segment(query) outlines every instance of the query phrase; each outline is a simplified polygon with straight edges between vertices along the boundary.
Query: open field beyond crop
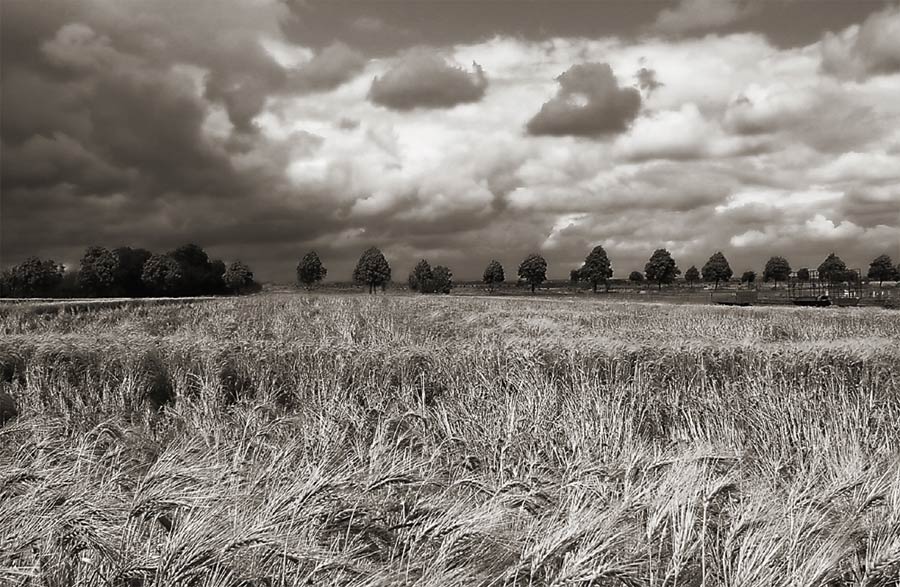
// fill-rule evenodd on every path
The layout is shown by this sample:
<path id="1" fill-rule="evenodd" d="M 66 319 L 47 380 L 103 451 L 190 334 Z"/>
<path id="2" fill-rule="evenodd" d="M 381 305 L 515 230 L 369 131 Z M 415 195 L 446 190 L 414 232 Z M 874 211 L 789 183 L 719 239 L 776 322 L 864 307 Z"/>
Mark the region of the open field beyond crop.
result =
<path id="1" fill-rule="evenodd" d="M 4 308 L 0 317 L 0 359 L 5 390 L 15 396 L 21 415 L 0 429 L 0 585 L 164 587 L 179 585 L 246 587 L 268 585 L 439 586 L 880 586 L 896 585 L 900 564 L 900 314 L 880 309 L 737 308 L 586 301 L 431 297 L 273 295 L 176 305 L 110 308 L 54 314 L 29 311 L 27 305 Z"/>

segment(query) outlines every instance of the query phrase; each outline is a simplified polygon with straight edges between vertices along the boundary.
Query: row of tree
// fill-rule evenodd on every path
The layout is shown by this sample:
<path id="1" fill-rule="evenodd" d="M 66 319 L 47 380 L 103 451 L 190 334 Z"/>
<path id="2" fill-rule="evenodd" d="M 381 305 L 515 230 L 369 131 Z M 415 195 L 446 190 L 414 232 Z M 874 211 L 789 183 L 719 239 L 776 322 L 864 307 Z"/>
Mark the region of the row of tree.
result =
<path id="1" fill-rule="evenodd" d="M 199 245 L 187 244 L 164 254 L 155 254 L 143 248 L 122 247 L 111 250 L 100 246 L 89 246 L 82 257 L 77 270 L 69 271 L 54 261 L 32 257 L 4 271 L 0 277 L 0 290 L 4 297 L 70 297 L 75 296 L 108 297 L 183 296 L 218 295 L 230 293 L 248 293 L 259 289 L 250 268 L 239 260 L 227 266 L 223 261 L 211 259 Z"/>
<path id="2" fill-rule="evenodd" d="M 353 282 L 368 287 L 370 292 L 385 287 L 391 278 L 390 266 L 380 250 L 374 247 L 365 251 L 359 260 L 353 274 Z M 570 271 L 570 281 L 588 283 L 595 293 L 601 284 L 608 290 L 613 271 L 608 255 L 602 246 L 596 246 L 588 254 L 580 268 Z M 408 276 L 409 289 L 423 293 L 448 293 L 453 286 L 450 268 L 439 265 L 432 268 L 427 260 L 421 259 Z M 681 272 L 670 252 L 662 248 L 656 250 L 645 265 L 643 273 L 635 271 L 630 274 L 629 281 L 637 283 L 647 281 L 655 283 L 661 289 L 662 285 L 674 282 Z M 713 253 L 701 270 L 692 265 L 684 274 L 684 279 L 691 287 L 701 280 L 715 285 L 730 282 L 734 274 L 723 252 Z M 532 292 L 546 280 L 547 261 L 539 254 L 531 254 L 523 260 L 518 269 L 519 280 L 530 287 Z M 849 270 L 843 260 L 832 252 L 818 267 L 818 278 L 831 283 L 850 281 L 860 278 L 856 272 Z M 324 278 L 327 272 L 316 253 L 312 250 L 303 257 L 297 267 L 297 282 L 306 287 L 311 287 Z M 867 278 L 881 282 L 900 278 L 900 265 L 896 266 L 888 255 L 880 255 L 870 265 Z M 794 273 L 786 258 L 774 255 L 766 263 L 762 276 L 765 282 L 787 282 Z M 492 290 L 505 281 L 504 268 L 499 261 L 492 259 L 484 271 L 482 281 Z M 748 270 L 741 275 L 741 283 L 754 283 L 757 278 L 756 271 Z M 810 270 L 802 267 L 794 276 L 799 281 L 810 281 Z"/>
<path id="3" fill-rule="evenodd" d="M 259 287 L 249 267 L 238 260 L 227 266 L 220 260 L 212 260 L 202 248 L 194 244 L 187 244 L 164 254 L 154 254 L 144 249 L 123 247 L 111 250 L 97 246 L 87 247 L 76 272 L 67 272 L 61 264 L 32 257 L 0 274 L 0 294 L 6 297 L 62 297 L 81 295 L 101 297 L 182 296 L 215 295 L 256 291 Z M 391 267 L 379 248 L 371 247 L 362 254 L 353 272 L 353 282 L 368 287 L 371 294 L 391 281 Z M 422 258 L 408 276 L 408 284 L 411 290 L 423 293 L 449 293 L 453 286 L 451 269 L 443 265 L 432 266 Z M 614 270 L 603 246 L 595 246 L 579 268 L 570 272 L 571 281 L 588 283 L 595 293 L 601 284 L 607 289 Z M 628 279 L 636 283 L 647 281 L 656 283 L 659 288 L 674 281 L 682 273 L 669 251 L 662 248 L 656 250 L 645 265 L 643 273 L 634 270 Z M 694 265 L 684 273 L 684 279 L 691 287 L 700 280 L 717 285 L 732 280 L 733 272 L 723 253 L 716 251 L 699 271 Z M 298 263 L 296 271 L 297 282 L 308 288 L 323 280 L 328 273 L 316 252 L 311 250 Z M 531 254 L 522 261 L 518 269 L 519 280 L 530 287 L 532 292 L 546 280 L 547 261 L 539 254 Z M 819 280 L 832 283 L 852 281 L 860 277 L 832 252 L 818 267 Z M 900 278 L 900 265 L 895 266 L 888 255 L 880 255 L 871 262 L 867 275 L 870 280 L 888 281 Z M 767 261 L 762 276 L 764 281 L 786 282 L 794 272 L 785 257 L 773 256 Z M 492 290 L 506 279 L 503 266 L 496 260 L 491 260 L 481 279 Z M 811 273 L 805 268 L 796 271 L 796 279 L 809 282 Z M 757 277 L 755 271 L 744 271 L 741 282 L 753 283 Z"/>

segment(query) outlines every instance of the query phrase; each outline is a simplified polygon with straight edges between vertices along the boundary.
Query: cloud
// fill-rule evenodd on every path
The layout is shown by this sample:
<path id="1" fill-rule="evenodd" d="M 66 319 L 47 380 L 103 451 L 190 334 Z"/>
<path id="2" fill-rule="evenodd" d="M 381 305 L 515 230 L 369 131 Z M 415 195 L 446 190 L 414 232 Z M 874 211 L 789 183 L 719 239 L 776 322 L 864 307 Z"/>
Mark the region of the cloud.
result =
<path id="1" fill-rule="evenodd" d="M 419 108 L 450 108 L 460 104 L 476 102 L 482 99 L 489 83 L 482 67 L 473 62 L 473 72 L 469 73 L 462 68 L 454 67 L 438 56 L 418 49 L 410 53 L 398 62 L 382 76 L 373 79 L 368 97 L 374 103 L 390 109 L 404 111 Z"/>
<path id="2" fill-rule="evenodd" d="M 739 0 L 681 0 L 675 8 L 662 10 L 658 15 L 654 25 L 655 30 L 662 33 L 672 35 L 679 35 L 691 32 L 704 31 L 724 26 L 739 20 L 749 13 L 749 5 L 745 5 Z"/>
<path id="3" fill-rule="evenodd" d="M 641 94 L 634 88 L 620 87 L 608 63 L 586 63 L 575 65 L 556 78 L 560 86 L 556 96 L 544 104 L 539 112 L 528 122 L 526 127 L 529 134 L 559 136 L 569 135 L 593 137 L 623 132 L 637 115 L 641 104 Z"/>
<path id="4" fill-rule="evenodd" d="M 656 77 L 656 71 L 653 69 L 645 67 L 641 67 L 635 75 L 638 82 L 638 87 L 646 92 L 648 96 L 655 90 L 665 84 L 658 81 Z"/>
<path id="5" fill-rule="evenodd" d="M 631 160 L 664 159 L 683 160 L 688 159 L 729 157 L 757 152 L 767 147 L 767 141 L 763 138 L 728 136 L 717 124 L 706 119 L 694 103 L 686 103 L 679 110 L 657 112 L 637 119 L 629 132 L 620 136 L 616 143 L 616 151 L 620 157 Z"/>
<path id="6" fill-rule="evenodd" d="M 826 72 L 842 78 L 852 78 L 860 80 L 874 75 L 900 72 L 900 6 L 895 5 L 871 15 L 860 25 L 854 25 L 837 34 L 827 33 L 821 43 L 822 68 Z"/>
<path id="7" fill-rule="evenodd" d="M 326 47 L 316 54 L 307 62 L 299 66 L 288 74 L 290 89 L 295 91 L 310 92 L 333 90 L 349 80 L 363 69 L 367 60 L 362 54 L 343 43 L 337 42 Z"/>

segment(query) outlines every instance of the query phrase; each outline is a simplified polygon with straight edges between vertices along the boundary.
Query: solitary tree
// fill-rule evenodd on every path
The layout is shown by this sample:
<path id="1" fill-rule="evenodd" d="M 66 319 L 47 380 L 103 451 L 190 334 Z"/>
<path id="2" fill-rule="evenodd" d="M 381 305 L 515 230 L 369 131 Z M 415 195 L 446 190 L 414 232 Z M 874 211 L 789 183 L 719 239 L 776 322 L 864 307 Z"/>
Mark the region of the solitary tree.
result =
<path id="1" fill-rule="evenodd" d="M 644 282 L 644 276 L 641 272 L 637 271 L 632 271 L 629 276 L 629 281 L 636 284 Z"/>
<path id="2" fill-rule="evenodd" d="M 894 267 L 892 259 L 887 254 L 882 254 L 875 258 L 870 264 L 867 275 L 869 279 L 878 281 L 880 287 L 883 281 L 896 279 L 898 276 Z"/>
<path id="3" fill-rule="evenodd" d="M 492 260 L 486 268 L 483 274 L 483 282 L 488 285 L 491 292 L 493 292 L 495 286 L 505 281 L 504 269 L 498 260 Z"/>
<path id="4" fill-rule="evenodd" d="M 818 268 L 819 279 L 824 280 L 830 283 L 841 281 L 846 278 L 847 270 L 846 264 L 834 253 L 830 253 Z"/>
<path id="5" fill-rule="evenodd" d="M 791 266 L 785 258 L 780 256 L 772 256 L 767 262 L 764 269 L 763 278 L 764 282 L 774 281 L 776 290 L 779 281 L 787 281 L 792 271 Z M 808 271 L 807 278 L 808 280 Z"/>
<path id="6" fill-rule="evenodd" d="M 438 293 L 449 294 L 453 287 L 452 278 L 452 272 L 446 266 L 438 265 L 434 267 L 432 282 L 432 291 Z"/>
<path id="7" fill-rule="evenodd" d="M 742 274 L 741 279 L 741 283 L 751 284 L 755 282 L 756 278 L 756 271 L 748 270 Z"/>
<path id="8" fill-rule="evenodd" d="M 547 264 L 545 259 L 541 256 L 537 254 L 531 254 L 523 260 L 519 267 L 518 272 L 519 278 L 524 280 L 530 287 L 532 293 L 535 293 L 535 288 L 546 280 L 546 274 Z"/>
<path id="9" fill-rule="evenodd" d="M 691 289 L 693 288 L 693 284 L 700 279 L 700 274 L 696 266 L 692 265 L 684 274 L 685 278 Z"/>
<path id="10" fill-rule="evenodd" d="M 152 255 L 144 264 L 142 272 L 142 280 L 144 284 L 152 294 L 160 296 L 171 296 L 181 292 L 183 275 L 180 264 L 169 255 Z"/>
<path id="11" fill-rule="evenodd" d="M 144 264 L 153 254 L 143 248 L 120 247 L 113 251 L 118 260 L 118 268 L 116 274 L 116 289 L 124 295 L 130 297 L 138 297 L 146 294 L 146 288 L 141 279 L 142 272 Z"/>
<path id="12" fill-rule="evenodd" d="M 226 270 L 223 275 L 223 280 L 227 289 L 231 292 L 237 294 L 245 293 L 259 289 L 254 280 L 253 273 L 246 264 L 238 260 L 233 262 Z"/>
<path id="13" fill-rule="evenodd" d="M 391 278 L 391 269 L 387 261 L 381 251 L 375 247 L 371 247 L 362 254 L 353 272 L 353 281 L 358 284 L 368 286 L 370 293 L 375 293 L 378 286 L 384 288 Z"/>
<path id="14" fill-rule="evenodd" d="M 82 289 L 91 296 L 106 296 L 110 294 L 114 286 L 118 267 L 118 257 L 107 249 L 99 246 L 89 246 L 80 261 L 79 284 Z"/>
<path id="15" fill-rule="evenodd" d="M 310 251 L 301 258 L 296 269 L 297 282 L 308 289 L 322 280 L 327 274 L 327 269 L 323 266 L 319 257 L 315 251 Z"/>
<path id="16" fill-rule="evenodd" d="M 727 260 L 721 252 L 715 252 L 703 267 L 701 271 L 704 281 L 715 283 L 716 290 L 720 281 L 728 282 L 731 278 L 733 273 Z"/>
<path id="17" fill-rule="evenodd" d="M 803 283 L 810 281 L 810 273 L 808 268 L 802 268 L 797 271 L 796 275 L 796 279 Z"/>
<path id="18" fill-rule="evenodd" d="M 591 284 L 593 292 L 596 293 L 598 284 L 603 283 L 608 292 L 608 279 L 612 276 L 613 271 L 605 249 L 599 244 L 589 253 L 579 271 L 579 278 Z"/>
<path id="19" fill-rule="evenodd" d="M 427 260 L 421 259 L 416 265 L 408 277 L 408 282 L 409 286 L 412 291 L 418 291 L 421 293 L 432 293 L 434 290 L 434 274 L 432 269 Z"/>
<path id="20" fill-rule="evenodd" d="M 657 282 L 660 291 L 663 283 L 669 284 L 673 282 L 676 276 L 681 273 L 670 253 L 665 249 L 657 249 L 646 264 L 644 274 L 647 280 Z"/>

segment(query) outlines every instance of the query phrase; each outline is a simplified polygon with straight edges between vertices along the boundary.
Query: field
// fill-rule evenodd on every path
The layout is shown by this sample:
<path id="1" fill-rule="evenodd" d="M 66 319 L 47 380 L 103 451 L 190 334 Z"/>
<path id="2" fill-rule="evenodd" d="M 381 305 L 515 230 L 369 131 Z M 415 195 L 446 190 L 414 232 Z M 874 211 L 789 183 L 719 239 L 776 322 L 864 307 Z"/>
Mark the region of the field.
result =
<path id="1" fill-rule="evenodd" d="M 734 308 L 568 299 L 268 295 L 191 304 L 101 308 L 82 312 L 40 313 L 19 304 L 0 313 L 0 353 L 5 389 L 17 399 L 21 416 L 0 429 L 0 585 L 164 587 L 178 585 L 246 587 L 278 585 L 427 586 L 881 586 L 897 585 L 900 567 L 900 313 L 879 309 Z"/>

